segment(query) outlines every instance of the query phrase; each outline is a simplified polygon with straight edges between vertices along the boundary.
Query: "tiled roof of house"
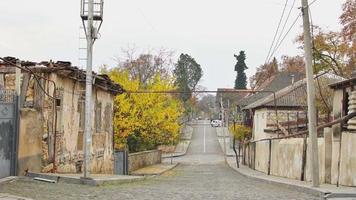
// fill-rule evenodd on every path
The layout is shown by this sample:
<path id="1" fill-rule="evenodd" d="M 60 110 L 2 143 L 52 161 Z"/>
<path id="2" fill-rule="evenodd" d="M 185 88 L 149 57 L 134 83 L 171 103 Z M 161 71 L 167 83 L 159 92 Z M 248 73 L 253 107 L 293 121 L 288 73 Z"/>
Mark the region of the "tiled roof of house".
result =
<path id="1" fill-rule="evenodd" d="M 264 87 L 260 88 L 259 89 L 259 90 L 264 91 L 269 91 L 276 92 L 292 84 L 293 78 L 295 83 L 296 82 L 304 78 L 304 74 L 297 72 L 279 72 L 278 74 L 268 80 L 267 79 L 268 83 L 263 83 Z M 272 94 L 271 93 L 265 92 L 262 92 L 253 94 L 247 96 L 237 103 L 240 107 L 244 107 L 268 96 Z"/>
<path id="2" fill-rule="evenodd" d="M 281 107 L 305 107 L 306 105 L 307 87 L 306 80 L 305 78 L 303 79 L 298 81 L 293 84 L 291 84 L 280 90 L 275 92 L 276 100 L 276 106 Z M 271 107 L 275 106 L 274 97 L 273 93 L 265 97 L 258 100 L 244 107 L 243 109 L 251 109 L 260 107 L 264 106 L 267 107 Z M 342 77 L 336 76 L 330 73 L 321 73 L 321 74 L 314 76 L 319 78 L 319 82 L 320 81 L 324 80 L 329 83 L 333 83 L 343 79 Z"/>
<path id="3" fill-rule="evenodd" d="M 306 92 L 306 79 L 303 79 L 299 81 L 284 88 L 280 90 L 275 93 L 276 97 L 276 106 L 281 107 L 302 107 L 306 106 L 305 102 Z M 274 100 L 274 96 L 275 95 L 271 94 L 266 97 L 258 100 L 251 104 L 250 104 L 243 108 L 244 109 L 250 109 L 259 107 L 264 106 L 275 106 Z"/>

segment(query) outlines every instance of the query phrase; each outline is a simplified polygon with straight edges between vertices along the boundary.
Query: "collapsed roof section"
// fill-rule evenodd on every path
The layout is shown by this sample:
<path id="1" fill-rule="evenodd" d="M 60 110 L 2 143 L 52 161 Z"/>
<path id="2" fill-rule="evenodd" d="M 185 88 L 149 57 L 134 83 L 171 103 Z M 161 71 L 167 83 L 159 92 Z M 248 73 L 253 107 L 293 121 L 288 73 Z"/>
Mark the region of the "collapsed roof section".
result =
<path id="1" fill-rule="evenodd" d="M 72 79 L 79 82 L 85 83 L 86 75 L 86 71 L 82 70 L 75 66 L 72 66 L 71 62 L 64 61 L 60 61 L 54 62 L 52 60 L 48 61 L 37 62 L 27 61 L 22 61 L 14 57 L 5 57 L 0 60 L 0 74 L 11 74 L 15 73 L 16 69 L 16 63 L 20 64 L 23 72 L 38 73 L 54 73 L 60 76 Z M 115 95 L 121 94 L 125 92 L 121 85 L 118 84 L 113 81 L 105 74 L 98 74 L 92 71 L 93 77 L 93 82 L 94 86 L 109 92 Z"/>

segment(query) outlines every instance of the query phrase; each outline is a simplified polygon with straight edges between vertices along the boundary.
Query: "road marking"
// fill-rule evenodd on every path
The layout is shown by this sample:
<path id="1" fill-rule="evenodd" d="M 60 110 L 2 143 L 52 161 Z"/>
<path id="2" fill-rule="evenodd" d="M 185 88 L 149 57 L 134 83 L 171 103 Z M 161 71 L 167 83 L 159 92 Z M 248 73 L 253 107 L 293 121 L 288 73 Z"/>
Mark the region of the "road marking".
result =
<path id="1" fill-rule="evenodd" d="M 204 136 L 204 153 L 206 153 L 206 128 L 204 125 L 204 132 L 203 130 Z"/>

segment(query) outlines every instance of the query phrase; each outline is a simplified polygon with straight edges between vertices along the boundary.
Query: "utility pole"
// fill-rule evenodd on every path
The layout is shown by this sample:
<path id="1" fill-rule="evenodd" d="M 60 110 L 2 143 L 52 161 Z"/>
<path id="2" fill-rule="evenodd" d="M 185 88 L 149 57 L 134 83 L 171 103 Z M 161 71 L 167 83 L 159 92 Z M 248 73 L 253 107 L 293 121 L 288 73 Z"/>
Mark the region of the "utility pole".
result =
<path id="1" fill-rule="evenodd" d="M 222 130 L 223 136 L 224 152 L 224 159 L 225 163 L 227 163 L 226 152 L 226 148 L 225 133 L 225 112 L 223 104 L 223 100 L 221 96 L 220 101 L 221 106 L 222 118 Z"/>
<path id="2" fill-rule="evenodd" d="M 92 138 L 91 117 L 92 111 L 91 113 L 92 101 L 92 64 L 93 42 L 93 24 L 94 0 L 89 0 L 88 3 L 88 12 L 87 35 L 86 34 L 87 42 L 87 55 L 86 78 L 85 101 L 85 132 L 84 136 L 85 140 L 84 151 L 84 178 L 88 178 L 90 175 L 90 162 Z"/>
<path id="3" fill-rule="evenodd" d="M 309 132 L 309 144 L 310 144 L 309 148 L 311 168 L 312 177 L 312 181 L 313 187 L 319 187 L 320 183 L 319 182 L 319 168 L 318 143 L 316 121 L 315 96 L 315 89 L 314 84 L 312 60 L 313 60 L 312 49 L 312 41 L 310 28 L 309 13 L 309 7 L 308 0 L 302 0 L 302 13 L 303 17 L 304 39 L 304 44 L 306 67 L 307 88 L 308 110 L 308 118 L 309 122 L 308 126 Z"/>
<path id="4" fill-rule="evenodd" d="M 85 98 L 85 117 L 84 140 L 84 164 L 83 168 L 84 178 L 89 178 L 90 174 L 91 158 L 92 132 L 92 86 L 93 82 L 92 71 L 93 49 L 93 46 L 96 39 L 102 23 L 103 19 L 103 0 L 86 0 L 81 0 L 81 16 L 84 28 L 86 34 L 87 46 L 87 58 L 86 75 Z M 94 22 L 100 22 L 95 24 L 99 27 L 94 26 Z"/>

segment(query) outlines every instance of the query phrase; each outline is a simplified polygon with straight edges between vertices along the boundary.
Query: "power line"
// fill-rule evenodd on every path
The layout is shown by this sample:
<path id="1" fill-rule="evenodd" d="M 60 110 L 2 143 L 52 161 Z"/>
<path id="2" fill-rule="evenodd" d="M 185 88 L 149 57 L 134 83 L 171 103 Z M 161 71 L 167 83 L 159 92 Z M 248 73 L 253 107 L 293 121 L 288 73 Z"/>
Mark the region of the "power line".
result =
<path id="1" fill-rule="evenodd" d="M 310 7 L 312 5 L 317 1 L 319 0 L 315 0 L 311 2 L 311 4 L 310 2 L 308 6 Z"/>
<path id="2" fill-rule="evenodd" d="M 282 28 L 282 30 L 279 35 L 276 43 L 273 49 L 273 53 L 276 50 L 277 46 L 280 41 L 281 38 L 283 34 L 285 29 L 288 22 L 293 9 L 296 2 L 296 0 L 294 0 L 292 5 L 289 11 L 286 19 Z M 269 57 L 267 62 L 269 62 L 271 60 L 272 56 L 270 57 Z"/>
<path id="3" fill-rule="evenodd" d="M 277 36 L 279 31 L 280 26 L 282 22 L 285 12 L 288 2 L 288 0 L 286 0 L 283 10 L 282 14 L 279 21 L 276 31 L 274 36 L 269 50 L 267 56 L 265 60 L 265 62 L 266 64 L 269 57 L 275 42 Z"/>
<path id="4" fill-rule="evenodd" d="M 298 14 L 298 15 L 288 30 L 278 45 L 272 53 L 271 56 L 272 58 L 273 56 L 278 50 L 288 35 L 292 29 L 296 24 L 298 20 L 301 16 L 301 14 Z"/>

